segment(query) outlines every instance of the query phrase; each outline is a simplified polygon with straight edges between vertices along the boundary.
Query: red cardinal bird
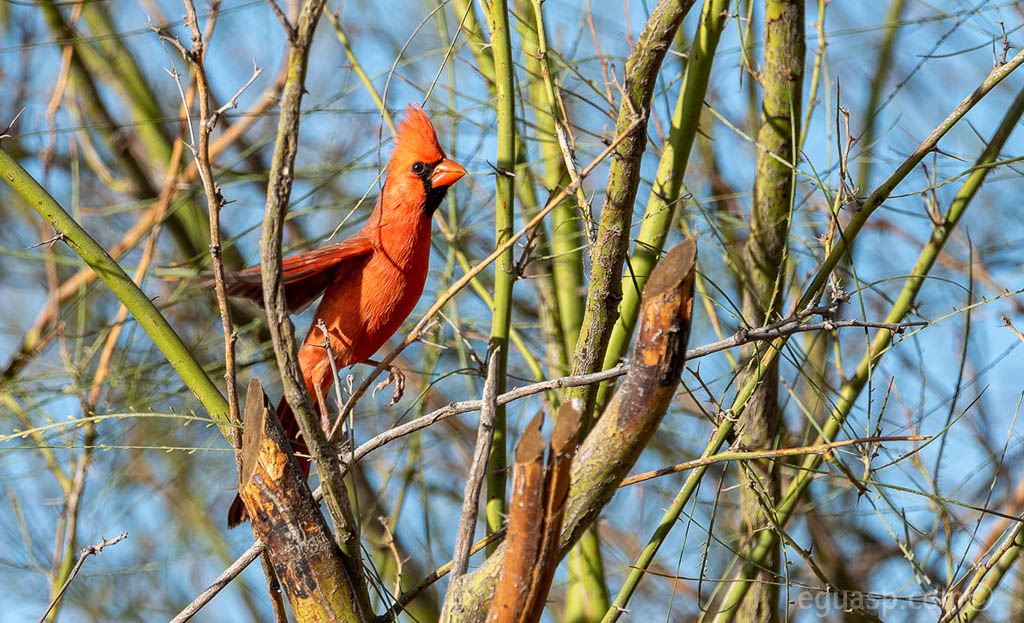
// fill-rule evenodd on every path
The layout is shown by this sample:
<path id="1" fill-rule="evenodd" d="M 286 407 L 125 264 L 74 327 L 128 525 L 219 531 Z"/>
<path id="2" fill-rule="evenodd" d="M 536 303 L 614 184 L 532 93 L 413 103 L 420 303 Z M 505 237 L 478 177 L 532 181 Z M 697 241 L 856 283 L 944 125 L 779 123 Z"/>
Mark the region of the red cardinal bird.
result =
<path id="1" fill-rule="evenodd" d="M 283 259 L 286 297 L 290 313 L 296 313 L 324 293 L 314 316 L 326 325 L 336 363 L 339 368 L 368 360 L 397 330 L 421 297 L 427 275 L 430 246 L 431 218 L 451 185 L 467 174 L 464 168 L 445 156 L 427 115 L 411 103 L 398 129 L 396 144 L 387 166 L 385 184 L 367 224 L 349 240 Z M 324 336 L 315 321 L 297 355 L 310 398 L 316 407 L 317 387 L 324 397 L 334 380 L 327 350 L 322 347 Z M 231 275 L 227 280 L 228 293 L 262 302 L 262 284 L 259 266 Z M 276 411 L 287 437 L 299 442 L 293 445 L 298 452 L 305 452 L 295 417 L 283 397 Z M 233 527 L 249 518 L 241 499 L 236 495 L 228 514 L 228 527 Z M 300 465 L 308 476 L 309 459 L 299 458 Z"/>

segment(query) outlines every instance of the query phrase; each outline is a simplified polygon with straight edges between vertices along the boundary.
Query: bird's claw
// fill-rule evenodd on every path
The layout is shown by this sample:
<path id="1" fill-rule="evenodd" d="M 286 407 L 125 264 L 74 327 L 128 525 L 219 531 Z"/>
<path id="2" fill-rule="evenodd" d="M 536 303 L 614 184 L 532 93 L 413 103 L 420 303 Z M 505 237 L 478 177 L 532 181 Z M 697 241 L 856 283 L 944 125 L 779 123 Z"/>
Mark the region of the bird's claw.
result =
<path id="1" fill-rule="evenodd" d="M 383 389 L 394 383 L 394 391 L 389 406 L 395 405 L 400 401 L 404 394 L 406 380 L 403 372 L 398 368 L 390 365 L 388 369 L 389 373 L 387 379 L 380 381 L 374 388 L 373 393 L 374 397 L 378 391 Z"/>

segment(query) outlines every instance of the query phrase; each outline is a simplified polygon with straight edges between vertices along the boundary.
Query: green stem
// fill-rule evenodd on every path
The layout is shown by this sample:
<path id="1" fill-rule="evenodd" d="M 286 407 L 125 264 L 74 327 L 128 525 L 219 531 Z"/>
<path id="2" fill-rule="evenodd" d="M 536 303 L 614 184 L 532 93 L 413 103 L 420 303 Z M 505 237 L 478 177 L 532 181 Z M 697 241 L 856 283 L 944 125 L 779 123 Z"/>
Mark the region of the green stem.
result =
<path id="1" fill-rule="evenodd" d="M 1014 529 L 985 565 L 976 572 L 962 598 L 958 608 L 941 619 L 941 623 L 969 623 L 977 618 L 984 610 L 999 584 L 1020 557 L 1024 546 L 1024 522 L 1018 521 Z"/>
<path id="2" fill-rule="evenodd" d="M 498 140 L 496 157 L 498 172 L 495 179 L 495 245 L 500 245 L 512 236 L 514 222 L 514 181 L 510 175 L 515 169 L 516 156 L 515 97 L 513 82 L 513 66 L 507 4 L 506 0 L 492 0 L 488 17 L 494 66 Z M 512 292 L 515 279 L 515 261 L 511 246 L 498 258 L 495 266 L 494 301 L 490 340 L 492 349 L 498 349 L 492 356 L 498 357 L 496 391 L 499 395 L 505 391 L 506 385 L 508 342 L 511 322 Z M 487 485 L 486 519 L 488 536 L 500 529 L 504 520 L 505 504 L 507 451 L 506 410 L 501 405 L 495 412 L 493 440 L 487 467 Z M 495 546 L 490 546 L 487 554 L 492 553 Z"/>
<path id="3" fill-rule="evenodd" d="M 673 115 L 671 129 L 663 150 L 636 244 L 628 262 L 629 272 L 622 280 L 623 299 L 620 308 L 620 315 L 613 328 L 603 362 L 604 369 L 614 367 L 625 354 L 636 325 L 642 290 L 652 269 L 659 259 L 681 195 L 683 178 L 696 135 L 717 45 L 727 18 L 729 0 L 707 0 L 704 5 L 696 35 L 691 46 L 683 80 Z M 600 413 L 610 397 L 614 386 L 612 381 L 601 385 L 597 395 L 595 413 Z"/>
<path id="4" fill-rule="evenodd" d="M 218 425 L 225 437 L 230 439 L 228 403 L 187 347 L 150 299 L 124 271 L 70 214 L 65 211 L 6 151 L 0 148 L 0 175 L 68 244 L 96 273 L 107 285 L 152 339 L 188 387 Z"/>

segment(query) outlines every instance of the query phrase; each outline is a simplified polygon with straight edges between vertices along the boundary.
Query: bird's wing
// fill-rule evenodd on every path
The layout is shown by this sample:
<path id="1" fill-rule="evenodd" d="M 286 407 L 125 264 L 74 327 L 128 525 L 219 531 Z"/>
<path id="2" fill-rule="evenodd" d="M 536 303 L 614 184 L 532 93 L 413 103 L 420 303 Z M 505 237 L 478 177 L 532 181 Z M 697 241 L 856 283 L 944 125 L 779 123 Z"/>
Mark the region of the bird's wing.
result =
<path id="1" fill-rule="evenodd" d="M 312 251 L 283 258 L 282 264 L 288 310 L 296 314 L 321 295 L 346 267 L 353 267 L 367 257 L 372 251 L 370 240 L 363 236 L 357 235 L 347 240 Z M 225 280 L 228 295 L 244 298 L 257 302 L 263 302 L 261 268 L 257 266 L 239 272 L 226 275 Z"/>

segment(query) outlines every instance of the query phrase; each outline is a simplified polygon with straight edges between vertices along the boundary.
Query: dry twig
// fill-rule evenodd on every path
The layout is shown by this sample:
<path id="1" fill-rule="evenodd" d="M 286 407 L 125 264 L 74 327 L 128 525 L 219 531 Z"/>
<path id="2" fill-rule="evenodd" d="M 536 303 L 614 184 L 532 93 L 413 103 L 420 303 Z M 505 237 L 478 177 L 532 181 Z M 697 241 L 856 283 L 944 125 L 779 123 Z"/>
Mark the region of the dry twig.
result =
<path id="1" fill-rule="evenodd" d="M 87 557 L 94 555 L 99 555 L 105 547 L 113 545 L 127 538 L 127 533 L 121 533 L 120 535 L 111 539 L 104 539 L 100 542 L 85 548 L 81 550 L 78 560 L 69 575 L 67 579 L 53 598 L 40 618 L 38 622 L 42 623 L 74 579 L 84 563 Z"/>

